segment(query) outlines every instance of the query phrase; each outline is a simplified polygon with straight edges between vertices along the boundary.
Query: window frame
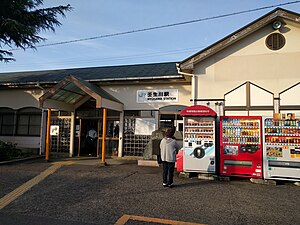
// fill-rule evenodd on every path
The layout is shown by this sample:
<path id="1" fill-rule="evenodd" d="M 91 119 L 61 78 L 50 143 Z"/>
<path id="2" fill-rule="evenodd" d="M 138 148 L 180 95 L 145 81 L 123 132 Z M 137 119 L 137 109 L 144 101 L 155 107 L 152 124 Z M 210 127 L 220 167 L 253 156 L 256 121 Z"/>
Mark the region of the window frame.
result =
<path id="1" fill-rule="evenodd" d="M 16 121 L 15 118 L 15 110 L 12 109 L 8 107 L 1 107 L 0 110 L 0 136 L 14 136 L 15 130 Z M 10 124 L 6 124 L 2 122 L 7 121 L 7 119 L 3 118 L 6 116 L 11 116 L 12 118 L 12 123 Z M 11 127 L 11 134 L 10 132 L 6 133 L 3 133 L 3 127 Z"/>
<path id="2" fill-rule="evenodd" d="M 26 108 L 18 109 L 16 118 L 17 116 L 16 129 L 15 136 L 30 136 L 34 137 L 36 136 L 40 136 L 41 123 L 42 117 L 42 110 L 39 109 L 34 107 L 28 107 Z M 21 119 L 22 117 L 25 118 L 26 121 L 21 123 Z M 19 129 L 22 127 L 24 128 L 25 132 L 22 132 L 24 131 Z M 33 121 L 38 121 L 38 123 L 34 123 Z M 36 132 L 33 131 L 36 130 Z M 37 117 L 39 118 L 34 118 Z"/>

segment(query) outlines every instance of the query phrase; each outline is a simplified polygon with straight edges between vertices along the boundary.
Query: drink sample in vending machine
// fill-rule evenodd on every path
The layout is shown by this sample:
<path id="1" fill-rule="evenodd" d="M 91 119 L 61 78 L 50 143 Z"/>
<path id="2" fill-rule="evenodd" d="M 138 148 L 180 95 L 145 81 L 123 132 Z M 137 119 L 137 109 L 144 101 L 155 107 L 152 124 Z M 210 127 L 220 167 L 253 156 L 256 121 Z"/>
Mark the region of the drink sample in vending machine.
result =
<path id="1" fill-rule="evenodd" d="M 262 117 L 258 116 L 224 116 L 220 117 L 222 129 L 221 127 L 220 158 L 220 175 L 233 176 L 249 177 L 262 178 L 262 154 L 261 125 Z"/>
<path id="2" fill-rule="evenodd" d="M 257 120 L 253 120 L 227 119 L 222 120 L 225 121 L 223 125 L 222 131 L 223 141 L 229 143 L 259 143 L 260 141 L 259 135 L 260 135 L 259 125 L 259 121 Z"/>
<path id="3" fill-rule="evenodd" d="M 265 118 L 264 121 L 265 144 L 264 145 L 264 175 L 265 179 L 288 180 L 296 180 L 300 181 L 300 176 L 299 172 L 300 166 L 300 157 L 298 158 L 298 154 L 294 154 L 300 149 L 300 118 L 295 118 L 295 114 L 290 113 L 285 116 L 285 114 L 277 114 L 272 117 L 274 118 Z"/>

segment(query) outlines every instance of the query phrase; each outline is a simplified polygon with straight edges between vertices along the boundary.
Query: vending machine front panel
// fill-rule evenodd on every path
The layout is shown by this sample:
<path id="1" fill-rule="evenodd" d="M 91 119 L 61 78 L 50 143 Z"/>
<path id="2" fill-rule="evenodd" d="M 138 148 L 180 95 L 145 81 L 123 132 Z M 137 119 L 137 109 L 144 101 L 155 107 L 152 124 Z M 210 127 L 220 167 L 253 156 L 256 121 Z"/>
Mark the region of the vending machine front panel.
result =
<path id="1" fill-rule="evenodd" d="M 215 173 L 215 118 L 211 117 L 184 117 L 184 145 L 183 166 L 183 170 L 187 172 L 196 172 L 211 173 Z"/>
<path id="2" fill-rule="evenodd" d="M 251 177 L 256 178 L 262 178 L 262 152 L 261 129 L 261 117 L 249 116 L 231 116 L 222 116 L 220 119 L 220 175 L 227 176 Z"/>
<path id="3" fill-rule="evenodd" d="M 263 157 L 264 167 L 264 178 L 267 179 L 285 180 L 296 181 L 300 181 L 300 120 L 296 119 L 288 119 L 290 120 L 279 118 L 264 118 L 264 129 L 263 127 L 264 139 Z"/>

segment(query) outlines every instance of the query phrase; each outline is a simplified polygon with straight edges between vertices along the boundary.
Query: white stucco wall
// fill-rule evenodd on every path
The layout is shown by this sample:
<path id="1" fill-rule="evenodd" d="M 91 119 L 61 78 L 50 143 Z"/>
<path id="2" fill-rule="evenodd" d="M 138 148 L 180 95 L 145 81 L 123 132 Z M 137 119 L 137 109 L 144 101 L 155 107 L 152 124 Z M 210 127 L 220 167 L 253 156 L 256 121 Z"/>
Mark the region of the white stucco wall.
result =
<path id="1" fill-rule="evenodd" d="M 294 101 L 299 99 L 297 99 L 300 95 L 300 84 L 299 84 L 287 90 L 280 94 L 280 105 L 299 105 L 299 101 Z"/>
<path id="2" fill-rule="evenodd" d="M 16 110 L 25 107 L 39 107 L 39 97 L 43 95 L 43 90 L 39 89 L 29 89 L 23 90 L 11 89 L 9 90 L 0 90 L 0 107 L 8 107 Z"/>
<path id="3" fill-rule="evenodd" d="M 178 83 L 178 84 L 173 83 L 171 84 L 150 84 L 152 85 L 143 84 L 121 85 L 101 85 L 101 89 L 102 88 L 120 101 L 124 103 L 124 110 L 157 110 L 161 107 L 168 105 L 185 105 L 189 106 L 191 97 L 191 85 L 187 84 Z M 11 89 L 9 90 L 0 90 L 0 107 L 8 107 L 16 110 L 25 107 L 39 107 L 39 99 L 44 93 L 44 91 L 40 89 L 27 89 L 25 90 Z M 178 89 L 179 96 L 178 97 L 178 102 L 168 102 L 146 103 L 137 103 L 137 90 L 160 90 L 162 89 Z"/>
<path id="4" fill-rule="evenodd" d="M 274 93 L 274 97 L 278 97 L 280 92 L 299 82 L 300 78 L 300 65 L 299 61 L 300 55 L 300 29 L 298 25 L 292 24 L 286 21 L 287 25 L 281 30 L 286 40 L 286 44 L 282 49 L 275 51 L 268 49 L 265 44 L 265 40 L 268 35 L 273 32 L 279 32 L 273 30 L 271 25 L 265 27 L 222 51 L 199 63 L 195 67 L 195 74 L 197 74 L 198 86 L 196 98 L 200 99 L 207 98 L 223 98 L 224 94 L 228 92 L 246 81 L 250 81 L 255 84 Z"/>
<path id="5" fill-rule="evenodd" d="M 39 108 L 39 97 L 43 94 L 43 90 L 39 89 L 17 90 L 19 89 L 10 89 L 8 90 L 0 90 L 0 107 L 8 107 L 13 109 L 16 110 L 26 107 L 34 107 Z M 17 148 L 28 149 L 39 149 L 40 145 L 40 137 L 36 137 L 16 136 L 0 136 L 0 140 L 17 144 Z"/>
<path id="6" fill-rule="evenodd" d="M 14 144 L 17 144 L 16 148 L 25 149 L 39 149 L 40 147 L 40 137 L 33 137 L 15 136 L 0 136 L 0 140 L 4 141 L 5 142 L 10 142 Z"/>
<path id="7" fill-rule="evenodd" d="M 191 97 L 191 85 L 183 84 L 154 84 L 148 85 L 144 84 L 136 85 L 117 85 L 101 86 L 103 89 L 119 100 L 124 103 L 124 110 L 157 110 L 161 107 L 168 105 L 187 105 L 187 106 L 191 105 L 190 101 Z M 159 90 L 161 89 L 178 89 L 179 96 L 178 97 L 178 102 L 168 102 L 146 103 L 137 103 L 137 90 Z"/>

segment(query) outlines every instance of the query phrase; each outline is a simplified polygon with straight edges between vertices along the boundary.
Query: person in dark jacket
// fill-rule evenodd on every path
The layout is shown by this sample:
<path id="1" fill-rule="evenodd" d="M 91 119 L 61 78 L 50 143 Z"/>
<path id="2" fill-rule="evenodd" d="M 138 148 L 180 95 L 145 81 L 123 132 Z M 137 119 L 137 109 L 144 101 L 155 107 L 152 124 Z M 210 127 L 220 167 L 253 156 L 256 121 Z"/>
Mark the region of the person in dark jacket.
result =
<path id="1" fill-rule="evenodd" d="M 166 131 L 166 137 L 162 139 L 161 143 L 160 144 L 161 156 L 163 168 L 163 186 L 166 187 L 172 187 L 173 183 L 174 171 L 176 159 L 176 154 L 180 147 L 176 141 L 176 140 L 172 138 L 174 135 L 174 129 L 168 128 Z"/>

